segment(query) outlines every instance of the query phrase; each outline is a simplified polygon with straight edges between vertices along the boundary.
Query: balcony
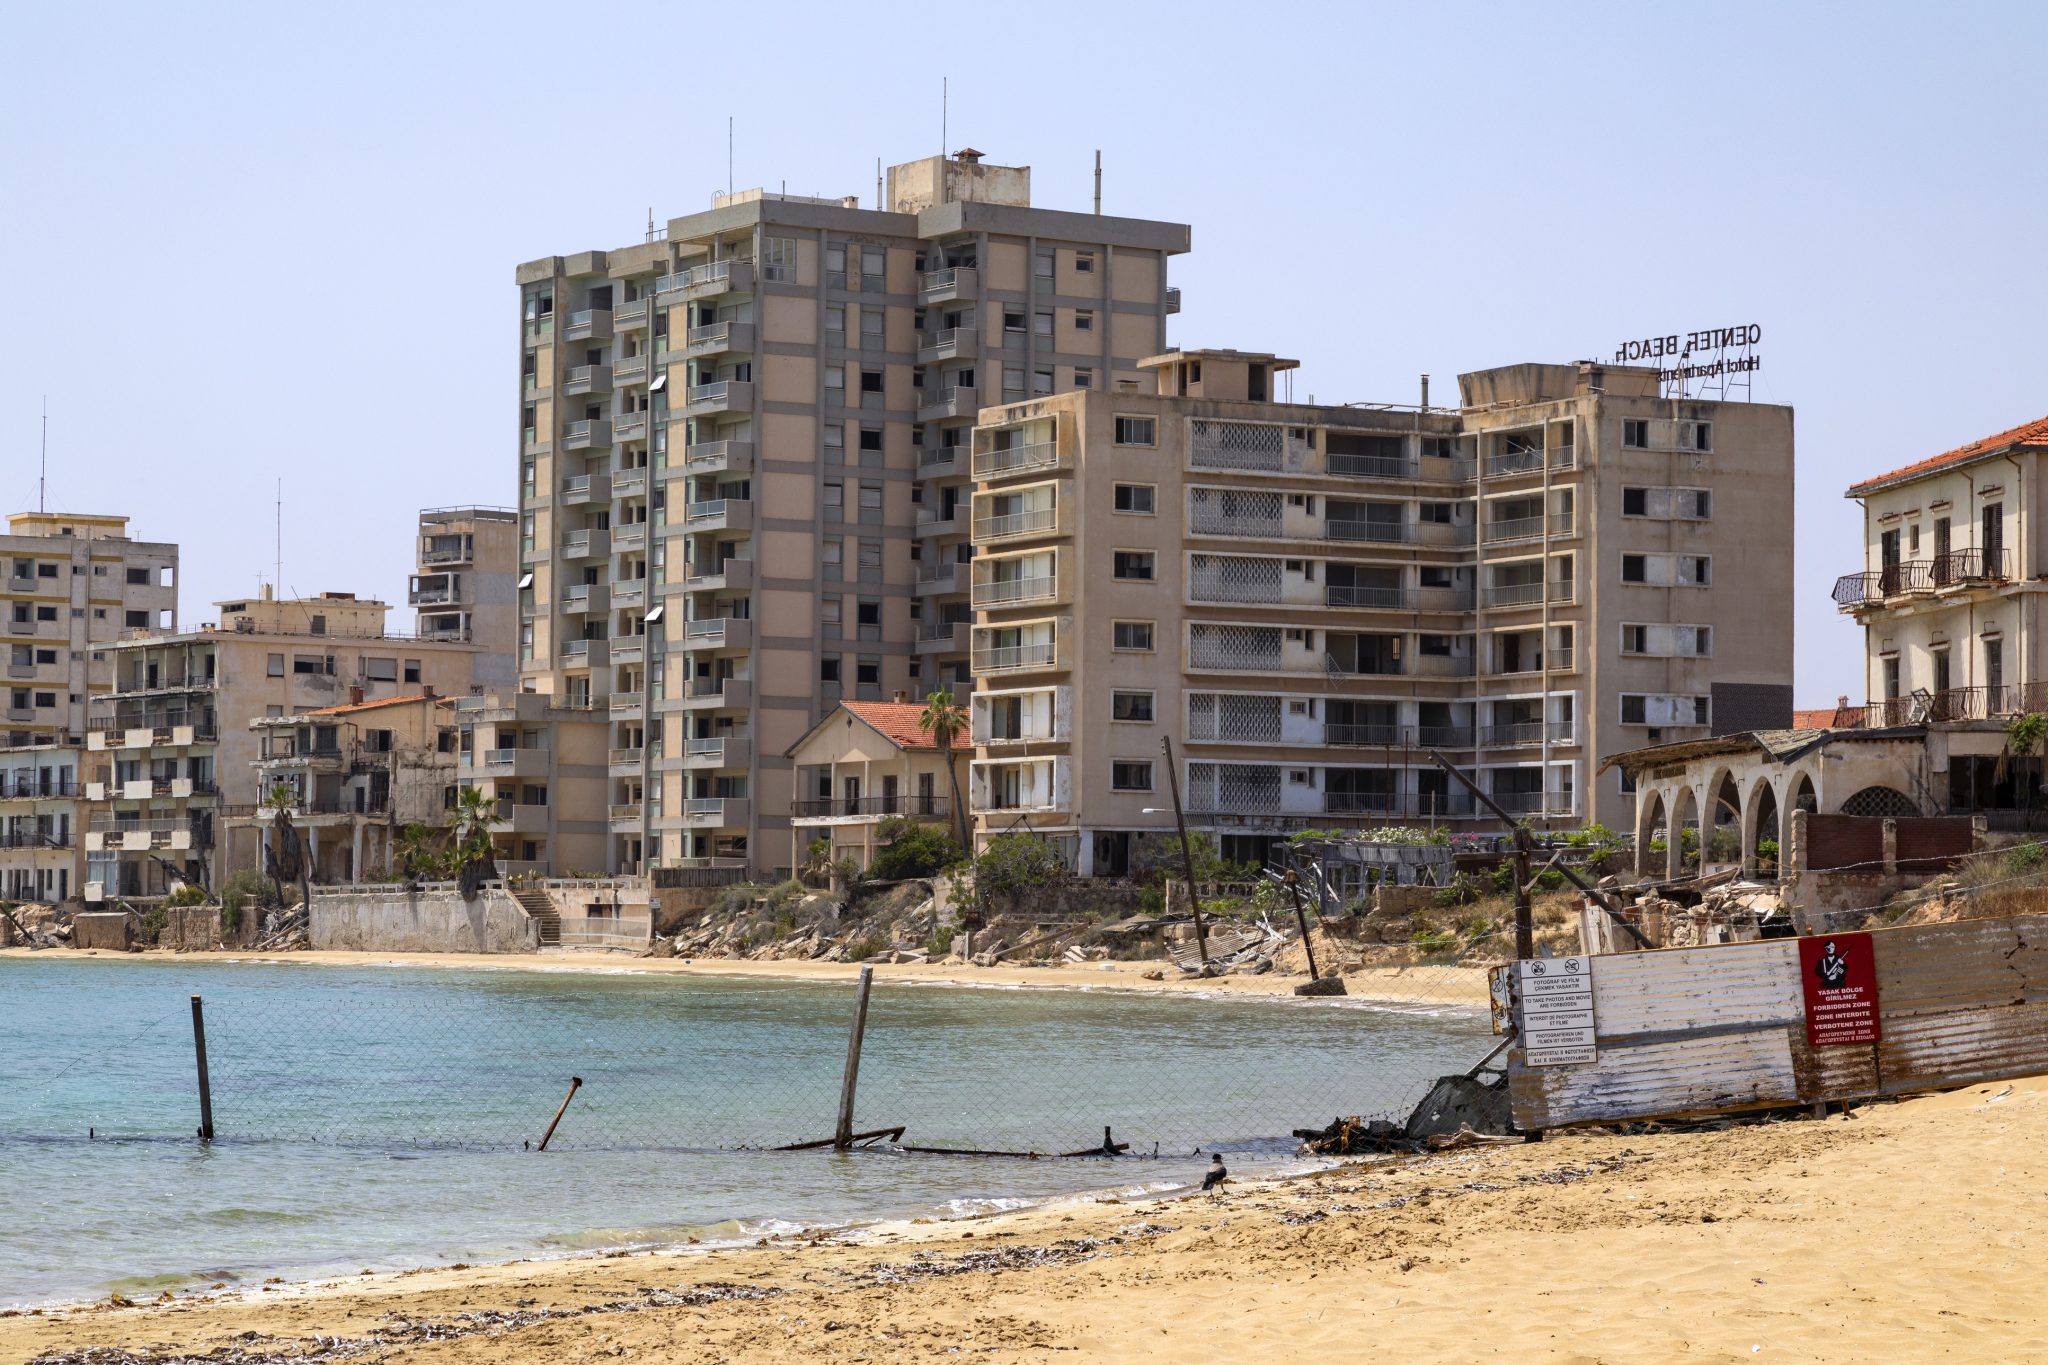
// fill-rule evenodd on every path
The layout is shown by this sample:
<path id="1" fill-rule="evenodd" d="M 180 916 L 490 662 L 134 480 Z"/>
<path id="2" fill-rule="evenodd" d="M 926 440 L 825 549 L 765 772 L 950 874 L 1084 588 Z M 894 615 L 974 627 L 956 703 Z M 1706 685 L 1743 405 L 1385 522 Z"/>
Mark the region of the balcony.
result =
<path id="1" fill-rule="evenodd" d="M 943 477 L 960 473 L 960 460 L 966 449 L 961 445 L 927 445 L 918 449 L 918 464 L 921 478 Z"/>
<path id="2" fill-rule="evenodd" d="M 932 506 L 920 505 L 916 508 L 915 525 L 915 534 L 919 536 L 941 536 L 961 533 L 965 530 L 964 517 L 969 504 L 957 501 L 952 508 L 943 510 Z"/>
<path id="3" fill-rule="evenodd" d="M 1008 607 L 1055 600 L 1059 595 L 1059 583 L 1056 575 L 1041 575 L 1029 577 L 979 581 L 972 584 L 971 603 L 976 609 Z"/>
<path id="4" fill-rule="evenodd" d="M 471 764 L 475 777 L 492 779 L 513 778 L 546 779 L 551 771 L 550 751 L 542 748 L 502 748 L 478 751 L 462 757 L 473 760 Z"/>
<path id="5" fill-rule="evenodd" d="M 954 418 L 971 418 L 980 411 L 978 388 L 956 385 L 934 390 L 927 390 L 919 397 L 918 420 L 927 422 Z"/>
<path id="6" fill-rule="evenodd" d="M 1414 676 L 1422 678 L 1457 678 L 1476 676 L 1476 657 L 1471 654 L 1426 653 L 1418 651 L 1409 663 L 1408 671 Z"/>
<path id="7" fill-rule="evenodd" d="M 744 768 L 751 765 L 751 739 L 745 735 L 686 739 L 682 765 L 688 769 Z"/>
<path id="8" fill-rule="evenodd" d="M 647 541 L 647 522 L 620 523 L 611 530 L 611 549 L 615 553 L 639 552 L 645 549 Z"/>
<path id="9" fill-rule="evenodd" d="M 2010 564 L 2007 552 L 2001 548 L 1986 551 L 1977 549 L 1958 550 L 1937 556 L 1932 562 L 1931 573 L 1934 589 L 1941 590 L 2004 582 L 2010 580 Z"/>
<path id="10" fill-rule="evenodd" d="M 640 298 L 615 304 L 613 311 L 613 321 L 616 328 L 638 328 L 646 324 L 650 316 L 650 299 L 644 295 Z"/>
<path id="11" fill-rule="evenodd" d="M 971 473 L 976 480 L 993 480 L 1062 467 L 1064 463 L 1055 442 L 1040 442 L 998 450 L 976 450 L 972 456 Z"/>
<path id="12" fill-rule="evenodd" d="M 1412 538 L 1409 525 L 1398 521 L 1344 518 L 1332 518 L 1325 522 L 1324 539 L 1353 543 L 1381 543 L 1385 544 L 1408 543 Z"/>
<path id="13" fill-rule="evenodd" d="M 744 829 L 750 820 L 751 804 L 747 798 L 717 797 L 691 797 L 681 802 L 681 809 L 673 819 L 663 821 L 664 828 L 671 825 L 682 828 L 723 828 Z"/>
<path id="14" fill-rule="evenodd" d="M 691 532 L 705 532 L 727 530 L 751 530 L 754 523 L 754 506 L 751 501 L 735 499 L 715 499 L 685 504 L 684 530 Z"/>
<path id="15" fill-rule="evenodd" d="M 1426 748 L 1469 749 L 1473 747 L 1476 733 L 1471 726 L 1419 726 L 1416 731 L 1416 738 L 1419 745 Z"/>
<path id="16" fill-rule="evenodd" d="M 563 393 L 570 395 L 609 393 L 614 379 L 611 365 L 586 365 L 570 367 L 566 374 L 563 385 Z"/>
<path id="17" fill-rule="evenodd" d="M 1539 448 L 1527 447 L 1518 447 L 1488 455 L 1484 462 L 1484 472 L 1488 478 L 1506 478 L 1542 472 L 1545 463 L 1543 451 Z"/>
<path id="18" fill-rule="evenodd" d="M 614 580 L 607 589 L 600 587 L 599 591 L 608 592 L 610 607 L 620 610 L 642 610 L 645 605 L 646 579 L 641 578 L 626 580 Z"/>
<path id="19" fill-rule="evenodd" d="M 727 353 L 751 353 L 755 348 L 755 327 L 753 323 L 726 321 L 688 329 L 683 354 L 688 358 L 701 358 Z"/>
<path id="20" fill-rule="evenodd" d="M 560 544 L 563 557 L 570 560 L 579 560 L 608 557 L 610 550 L 610 530 L 602 528 L 587 528 L 580 530 L 568 531 L 563 534 Z"/>
<path id="21" fill-rule="evenodd" d="M 498 800 L 492 822 L 494 831 L 501 833 L 546 835 L 551 832 L 550 806 L 521 804 L 508 800 Z"/>
<path id="22" fill-rule="evenodd" d="M 585 639 L 565 641 L 558 652 L 559 663 L 563 668 L 577 669 L 607 666 L 610 641 L 601 639 Z"/>
<path id="23" fill-rule="evenodd" d="M 613 335 L 613 315 L 609 309 L 585 309 L 567 314 L 561 336 L 564 342 L 609 340 Z"/>
<path id="24" fill-rule="evenodd" d="M 1540 747 L 1545 741 L 1545 726 L 1541 721 L 1529 720 L 1480 727 L 1479 747 L 1493 749 L 1531 747 Z"/>
<path id="25" fill-rule="evenodd" d="M 939 562 L 920 562 L 918 572 L 917 593 L 922 596 L 930 596 L 966 593 L 970 591 L 972 579 L 972 564 L 949 559 Z"/>
<path id="26" fill-rule="evenodd" d="M 1326 455 L 1325 472 L 1331 475 L 1350 477 L 1396 479 L 1404 480 L 1416 478 L 1419 472 L 1415 463 L 1405 457 L 1341 452 L 1332 452 Z"/>
<path id="27" fill-rule="evenodd" d="M 1413 746 L 1415 733 L 1409 728 L 1393 724 L 1328 722 L 1324 727 L 1324 744 L 1336 747 L 1400 747 Z"/>
<path id="28" fill-rule="evenodd" d="M 714 441 L 688 445 L 684 466 L 688 473 L 694 475 L 706 475 L 727 472 L 750 472 L 754 462 L 754 443 L 746 441 Z"/>
<path id="29" fill-rule="evenodd" d="M 714 297 L 729 293 L 750 293 L 754 287 L 754 266 L 751 260 L 728 260 L 706 263 L 657 279 L 654 286 L 657 296 L 668 295 L 690 300 Z"/>
<path id="30" fill-rule="evenodd" d="M 616 721 L 642 719 L 645 713 L 645 702 L 642 694 L 638 690 L 628 693 L 614 692 L 607 698 L 609 719 Z"/>
<path id="31" fill-rule="evenodd" d="M 962 299 L 973 299 L 979 295 L 978 272 L 975 267 L 961 266 L 927 271 L 919 279 L 920 302 L 932 304 Z"/>
<path id="32" fill-rule="evenodd" d="M 647 478 L 647 469 L 642 467 L 616 469 L 610 476 L 611 493 L 613 497 L 620 498 L 643 496 L 646 492 Z"/>
<path id="33" fill-rule="evenodd" d="M 613 439 L 612 426 L 609 421 L 601 419 L 586 419 L 570 422 L 564 426 L 562 444 L 565 450 L 609 449 Z"/>
<path id="34" fill-rule="evenodd" d="M 608 753 L 608 772 L 614 776 L 629 776 L 638 774 L 643 769 L 645 753 L 641 747 L 611 749 Z"/>
<path id="35" fill-rule="evenodd" d="M 678 700 L 685 709 L 749 709 L 752 704 L 751 681 L 747 679 L 710 677 L 690 679 Z"/>
<path id="36" fill-rule="evenodd" d="M 1062 530 L 1058 506 L 1047 506 L 1008 514 L 976 518 L 973 523 L 974 538 L 978 544 L 1026 537 L 1060 534 Z"/>
<path id="37" fill-rule="evenodd" d="M 1487 587 L 1483 594 L 1483 603 L 1488 608 L 1507 608 L 1540 606 L 1544 600 L 1544 585 L 1540 582 L 1499 584 Z"/>
<path id="38" fill-rule="evenodd" d="M 690 565 L 682 586 L 688 591 L 731 590 L 751 590 L 755 582 L 755 563 L 750 559 L 729 558 L 719 562 L 704 573 L 697 573 L 695 565 Z"/>
<path id="39" fill-rule="evenodd" d="M 1539 539 L 1545 534 L 1545 519 L 1540 516 L 1498 519 L 1484 523 L 1484 543 L 1491 544 Z"/>
<path id="40" fill-rule="evenodd" d="M 620 413 L 614 420 L 613 429 L 613 439 L 618 442 L 644 440 L 647 438 L 650 425 L 648 412 L 643 410 Z"/>
<path id="41" fill-rule="evenodd" d="M 940 621 L 936 622 L 921 622 L 915 649 L 920 656 L 940 654 L 967 653 L 973 623 L 966 621 Z"/>
<path id="42" fill-rule="evenodd" d="M 416 577 L 408 593 L 408 604 L 414 606 L 429 606 L 455 602 L 460 594 L 453 575 L 447 574 Z"/>
<path id="43" fill-rule="evenodd" d="M 1164 312 L 1168 315 L 1178 314 L 1182 307 L 1182 295 L 1181 288 L 1176 286 L 1170 286 L 1165 290 L 1164 305 Z"/>
<path id="44" fill-rule="evenodd" d="M 692 386 L 687 389 L 684 415 L 688 417 L 710 416 L 722 413 L 750 413 L 754 403 L 754 386 L 751 381 L 733 380 L 721 380 Z"/>
<path id="45" fill-rule="evenodd" d="M 608 808 L 608 823 L 613 832 L 633 832 L 639 828 L 643 818 L 644 804 L 639 801 L 609 803 Z"/>
<path id="46" fill-rule="evenodd" d="M 560 501 L 565 505 L 584 505 L 592 503 L 608 503 L 612 496 L 609 476 L 602 474 L 572 475 L 562 480 L 560 490 Z"/>
<path id="47" fill-rule="evenodd" d="M 792 824 L 818 824 L 838 821 L 859 822 L 876 821 L 896 817 L 919 819 L 940 819 L 950 815 L 950 798 L 944 795 L 887 794 L 850 798 L 819 798 L 794 800 L 791 804 Z"/>
<path id="48" fill-rule="evenodd" d="M 573 584 L 562 588 L 560 595 L 560 610 L 568 614 L 603 613 L 609 609 L 609 590 L 604 584 Z"/>
<path id="49" fill-rule="evenodd" d="M 645 635 L 624 635 L 611 638 L 609 642 L 609 662 L 613 665 L 632 665 L 642 663 L 645 657 Z"/>
<path id="50" fill-rule="evenodd" d="M 753 640 L 753 624 L 750 620 L 720 617 L 684 622 L 681 642 L 682 648 L 699 651 L 752 648 Z"/>
<path id="51" fill-rule="evenodd" d="M 932 363 L 952 359 L 967 359 L 975 357 L 979 353 L 978 334 L 971 328 L 957 327 L 938 330 L 920 343 L 917 355 L 920 363 Z"/>
<path id="52" fill-rule="evenodd" d="M 1056 644 L 1052 641 L 1046 641 L 999 647 L 977 647 L 972 650 L 971 670 L 978 675 L 1018 672 L 1054 667 L 1056 658 Z"/>
<path id="53" fill-rule="evenodd" d="M 649 378 L 649 356 L 643 353 L 637 356 L 621 358 L 615 361 L 612 367 L 614 383 L 621 387 L 645 385 Z"/>

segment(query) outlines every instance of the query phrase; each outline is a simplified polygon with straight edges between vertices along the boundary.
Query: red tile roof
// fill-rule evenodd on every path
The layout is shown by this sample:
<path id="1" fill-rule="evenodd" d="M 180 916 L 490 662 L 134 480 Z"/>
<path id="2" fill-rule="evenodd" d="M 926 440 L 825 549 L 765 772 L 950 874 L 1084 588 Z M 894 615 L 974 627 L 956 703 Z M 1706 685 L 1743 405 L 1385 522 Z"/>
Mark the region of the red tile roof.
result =
<path id="1" fill-rule="evenodd" d="M 935 751 L 938 747 L 930 735 L 920 727 L 919 720 L 924 708 L 921 703 L 863 702 L 841 702 L 843 707 L 902 749 Z M 956 747 L 965 747 L 963 736 L 955 740 Z"/>
<path id="2" fill-rule="evenodd" d="M 1797 730 L 1848 728 L 1862 728 L 1863 708 L 1851 706 L 1845 694 L 1834 708 L 1796 709 L 1793 714 L 1792 729 Z"/>
<path id="3" fill-rule="evenodd" d="M 431 699 L 421 693 L 413 695 L 350 703 L 301 713 L 307 715 L 338 715 L 426 701 Z"/>
<path id="4" fill-rule="evenodd" d="M 1931 457 L 1853 485 L 1848 492 L 1851 497 L 1878 486 L 1921 475 L 2015 447 L 2048 445 L 2048 417 L 2043 417 L 1936 456 Z"/>

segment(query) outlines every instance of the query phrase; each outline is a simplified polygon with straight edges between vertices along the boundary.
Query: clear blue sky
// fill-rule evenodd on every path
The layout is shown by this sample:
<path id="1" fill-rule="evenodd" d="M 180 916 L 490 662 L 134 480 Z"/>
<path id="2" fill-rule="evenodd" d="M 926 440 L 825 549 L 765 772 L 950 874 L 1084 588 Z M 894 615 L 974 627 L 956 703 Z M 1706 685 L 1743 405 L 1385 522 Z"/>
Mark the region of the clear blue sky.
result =
<path id="1" fill-rule="evenodd" d="M 1422 370 L 1449 396 L 1461 369 L 1608 354 L 1621 337 L 1754 319 L 1766 332 L 1756 397 L 1797 407 L 1799 568 L 1782 604 L 1798 611 L 1801 704 L 1861 697 L 1860 639 L 1828 601 L 1834 576 L 1861 567 L 1850 481 L 2048 412 L 2044 69 L 2048 8 L 2014 5 L 1330 6 L 823 7 L 786 1 L 763 10 L 642 5 L 10 6 L 0 98 L 0 241 L 11 269 L 0 355 L 0 502 L 34 505 L 39 396 L 49 394 L 52 506 L 132 515 L 137 535 L 183 542 L 185 620 L 211 619 L 211 601 L 249 593 L 271 566 L 273 483 L 285 481 L 285 588 L 403 596 L 414 508 L 515 500 L 516 265 L 525 258 L 636 241 L 650 205 L 661 218 L 705 207 L 726 179 L 726 114 L 738 116 L 736 183 L 872 198 L 874 167 L 939 151 L 939 78 L 951 76 L 950 144 L 1033 167 L 1037 203 L 1085 210 L 1093 150 L 1104 152 L 1106 211 L 1192 223 L 1175 343 L 1272 349 L 1304 359 L 1297 395 L 1411 402 Z M 747 104 L 765 86 L 792 98 Z"/>

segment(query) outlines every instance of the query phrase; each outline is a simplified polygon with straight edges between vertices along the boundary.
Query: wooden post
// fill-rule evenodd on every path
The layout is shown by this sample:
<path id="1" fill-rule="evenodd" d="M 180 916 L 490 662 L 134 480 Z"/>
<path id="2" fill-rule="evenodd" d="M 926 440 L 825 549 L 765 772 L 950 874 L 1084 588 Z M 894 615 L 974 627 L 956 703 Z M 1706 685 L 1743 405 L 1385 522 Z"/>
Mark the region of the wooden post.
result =
<path id="1" fill-rule="evenodd" d="M 849 1038 L 836 1131 L 833 1146 L 841 1151 L 850 1148 L 853 1141 L 853 1126 L 858 1073 L 873 973 L 872 967 L 863 966 L 860 973 L 855 1010 Z"/>
<path id="2" fill-rule="evenodd" d="M 1283 874 L 1283 882 L 1289 889 L 1302 936 L 1311 982 L 1315 981 L 1319 975 L 1313 954 L 1309 928 L 1305 916 L 1299 884 L 1299 875 L 1294 868 L 1288 867 Z"/>
<path id="3" fill-rule="evenodd" d="M 1518 824 L 1514 830 L 1514 847 L 1513 860 L 1516 957 L 1521 960 L 1533 959 L 1533 916 L 1531 895 L 1530 838 L 1526 829 Z"/>
<path id="4" fill-rule="evenodd" d="M 569 1090 L 538 1146 L 538 1150 L 544 1152 L 575 1094 L 583 1083 L 580 1077 L 572 1076 L 571 1085 Z"/>
<path id="5" fill-rule="evenodd" d="M 210 1081 L 204 1027 L 202 997 L 195 993 L 191 998 L 191 1015 L 194 1040 L 201 1123 L 197 1134 L 202 1140 L 209 1141 L 215 1136 L 211 1100 Z"/>
<path id="6" fill-rule="evenodd" d="M 1200 907 L 1190 841 L 1185 821 L 1178 784 L 1175 760 L 1170 737 L 1162 737 L 1162 745 L 1180 844 L 1183 852 L 1184 873 L 1198 942 L 1198 950 L 1205 974 L 1210 963 L 1206 947 L 1206 930 Z"/>

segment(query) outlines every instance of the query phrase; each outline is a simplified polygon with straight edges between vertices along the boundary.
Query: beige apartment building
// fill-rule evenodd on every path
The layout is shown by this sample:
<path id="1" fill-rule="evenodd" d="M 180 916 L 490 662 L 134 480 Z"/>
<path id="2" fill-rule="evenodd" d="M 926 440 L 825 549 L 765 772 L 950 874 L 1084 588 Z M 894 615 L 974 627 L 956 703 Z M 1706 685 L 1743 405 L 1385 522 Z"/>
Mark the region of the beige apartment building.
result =
<path id="1" fill-rule="evenodd" d="M 1789 407 L 1660 398 L 1655 371 L 1596 364 L 1520 365 L 1462 375 L 1457 409 L 1277 403 L 1274 388 L 1295 362 L 1264 354 L 1187 350 L 1148 358 L 1158 391 L 1073 393 L 985 411 L 973 437 L 973 763 L 970 800 L 980 834 L 1027 827 L 1064 841 L 1081 871 L 1115 875 L 1152 859 L 1173 821 L 1162 739 L 1174 741 L 1185 808 L 1232 859 L 1263 859 L 1274 837 L 1303 828 L 1424 822 L 1481 828 L 1472 798 L 1428 758 L 1440 749 L 1514 815 L 1632 829 L 1633 799 L 1613 775 L 1594 785 L 1598 755 L 1683 738 L 1790 723 L 1793 644 L 1790 614 L 1756 607 L 1785 597 L 1792 579 L 1793 430 Z"/>
<path id="2" fill-rule="evenodd" d="M 609 773 L 632 766 L 633 755 L 607 750 L 609 720 L 589 708 L 561 708 L 546 694 L 523 692 L 464 697 L 453 704 L 457 756 L 455 772 L 459 786 L 479 789 L 498 814 L 493 833 L 499 875 L 539 872 L 559 877 L 603 873 L 614 828 L 637 828 L 642 817 L 639 800 L 606 805 Z"/>
<path id="3" fill-rule="evenodd" d="M 11 515 L 0 541 L 0 564 L 6 572 L 0 607 L 6 657 L 5 709 L 0 718 L 0 898 L 54 902 L 77 897 L 84 881 L 85 863 L 80 777 L 90 697 L 109 690 L 114 675 L 108 646 L 126 632 L 176 628 L 178 546 L 128 538 L 126 517 L 36 512 Z"/>
<path id="4" fill-rule="evenodd" d="M 517 582 L 520 572 L 519 512 L 510 508 L 469 507 L 428 508 L 419 513 L 416 568 L 409 582 L 408 601 L 416 610 L 416 632 L 424 640 L 465 642 L 475 645 L 473 685 L 488 690 L 514 690 L 519 683 L 515 651 L 518 637 Z"/>
<path id="5" fill-rule="evenodd" d="M 398 696 L 468 694 L 475 644 L 386 633 L 387 604 L 335 592 L 302 599 L 275 599 L 266 588 L 259 598 L 219 603 L 219 625 L 121 640 L 111 646 L 113 689 L 95 700 L 86 736 L 86 900 L 163 895 L 173 878 L 199 880 L 212 887 L 232 871 L 260 866 L 258 810 L 269 791 L 263 760 L 263 732 L 248 722 Z"/>
<path id="6" fill-rule="evenodd" d="M 983 406 L 1071 391 L 1150 387 L 1139 360 L 1165 349 L 1168 258 L 1189 248 L 1185 225 L 1032 207 L 1029 168 L 993 166 L 969 150 L 892 168 L 881 207 L 751 190 L 717 197 L 711 210 L 674 219 L 652 241 L 528 262 L 517 269 L 522 308 L 520 668 L 523 687 L 548 695 L 556 712 L 598 715 L 609 726 L 608 871 L 715 862 L 786 874 L 795 776 L 788 749 L 838 702 L 969 686 L 969 431 Z"/>
<path id="7" fill-rule="evenodd" d="M 2048 418 L 2042 418 L 1857 483 L 1846 492 L 1863 507 L 1864 567 L 1837 579 L 1833 600 L 1865 631 L 1866 707 L 1857 719 L 1867 726 L 1936 725 L 1944 729 L 1940 767 L 1927 780 L 1952 810 L 2014 806 L 2011 777 L 1998 773 L 2004 721 L 2018 714 L 2048 710 L 2048 638 L 2042 622 L 2043 525 L 2047 524 Z"/>

